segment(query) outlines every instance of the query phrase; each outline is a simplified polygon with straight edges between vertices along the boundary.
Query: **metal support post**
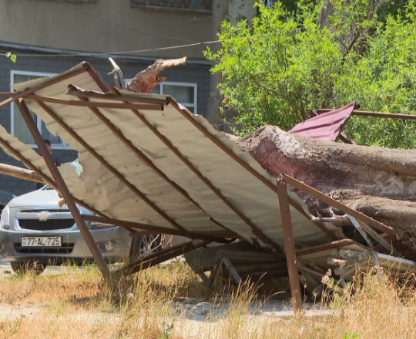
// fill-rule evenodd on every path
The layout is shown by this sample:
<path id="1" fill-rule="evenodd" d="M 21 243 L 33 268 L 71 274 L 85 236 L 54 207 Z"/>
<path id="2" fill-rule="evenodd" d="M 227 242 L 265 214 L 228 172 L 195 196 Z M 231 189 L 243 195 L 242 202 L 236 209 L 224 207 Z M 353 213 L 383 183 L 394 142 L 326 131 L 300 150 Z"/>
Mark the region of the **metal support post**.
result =
<path id="1" fill-rule="evenodd" d="M 277 190 L 279 198 L 280 211 L 281 215 L 283 229 L 286 257 L 288 269 L 288 273 L 290 285 L 291 295 L 293 302 L 295 312 L 302 310 L 302 302 L 299 279 L 295 246 L 291 218 L 289 200 L 286 183 L 285 183 L 282 178 L 277 179 Z"/>
<path id="2" fill-rule="evenodd" d="M 47 148 L 31 114 L 22 98 L 16 101 L 16 102 L 27 125 L 54 179 L 60 192 L 66 203 L 71 213 L 95 260 L 106 282 L 109 283 L 110 277 L 110 272 L 107 265 L 104 260 L 103 257 L 89 231 L 76 205 L 72 196 L 52 158 L 52 157 Z"/>

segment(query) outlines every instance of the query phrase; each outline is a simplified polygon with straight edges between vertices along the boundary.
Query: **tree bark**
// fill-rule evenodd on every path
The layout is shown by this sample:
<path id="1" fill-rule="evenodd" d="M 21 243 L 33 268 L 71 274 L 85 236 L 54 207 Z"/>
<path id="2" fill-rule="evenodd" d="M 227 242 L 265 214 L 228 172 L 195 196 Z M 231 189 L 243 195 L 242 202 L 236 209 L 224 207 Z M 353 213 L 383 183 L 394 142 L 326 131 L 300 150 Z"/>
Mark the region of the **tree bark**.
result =
<path id="1" fill-rule="evenodd" d="M 159 77 L 160 72 L 167 68 L 186 64 L 187 57 L 183 57 L 178 59 L 172 59 L 164 60 L 160 59 L 155 61 L 154 64 L 149 66 L 144 70 L 136 74 L 136 76 L 130 80 L 127 84 L 126 89 L 132 92 L 141 93 L 151 93 L 152 89 L 160 83 L 164 81 L 167 77 Z"/>
<path id="2" fill-rule="evenodd" d="M 274 126 L 265 126 L 245 138 L 232 137 L 243 151 L 249 152 L 270 174 L 277 178 L 280 173 L 285 173 L 298 179 L 352 208 L 362 212 L 367 215 L 394 228 L 398 236 L 413 238 L 416 234 L 416 150 L 404 150 L 346 144 L 314 139 L 285 132 Z M 316 199 L 301 192 L 296 192 L 308 206 L 312 214 L 319 216 L 330 217 L 329 207 Z"/>
<path id="3" fill-rule="evenodd" d="M 0 173 L 3 174 L 15 177 L 26 180 L 42 183 L 44 183 L 43 179 L 34 172 L 34 171 L 23 168 L 18 167 L 4 164 L 0 162 Z"/>

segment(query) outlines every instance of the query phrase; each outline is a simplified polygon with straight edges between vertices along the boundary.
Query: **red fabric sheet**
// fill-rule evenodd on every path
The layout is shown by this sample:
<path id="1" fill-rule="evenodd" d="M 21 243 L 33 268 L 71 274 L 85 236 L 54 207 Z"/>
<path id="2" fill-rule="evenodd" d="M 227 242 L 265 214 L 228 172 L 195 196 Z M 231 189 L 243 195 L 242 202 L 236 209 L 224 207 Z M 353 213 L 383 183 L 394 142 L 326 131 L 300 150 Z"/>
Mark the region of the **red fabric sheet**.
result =
<path id="1" fill-rule="evenodd" d="M 291 133 L 307 136 L 312 138 L 328 140 L 335 141 L 341 132 L 344 125 L 348 119 L 355 107 L 355 100 L 349 104 L 340 108 L 327 112 L 311 118 L 302 122 L 298 124 L 289 131 Z"/>

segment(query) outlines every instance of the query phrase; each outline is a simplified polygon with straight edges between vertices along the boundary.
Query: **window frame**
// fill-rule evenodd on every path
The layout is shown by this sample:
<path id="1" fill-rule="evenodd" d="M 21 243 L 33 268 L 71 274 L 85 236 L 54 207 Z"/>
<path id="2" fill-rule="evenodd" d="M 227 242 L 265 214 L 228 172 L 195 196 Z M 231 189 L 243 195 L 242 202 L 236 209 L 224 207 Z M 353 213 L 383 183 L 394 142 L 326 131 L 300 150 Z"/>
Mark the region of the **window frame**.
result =
<path id="1" fill-rule="evenodd" d="M 42 77 L 49 77 L 54 76 L 58 73 L 35 72 L 31 71 L 11 70 L 10 73 L 10 91 L 14 91 L 12 84 L 16 82 L 14 79 L 15 75 L 22 75 Z M 15 109 L 14 111 L 15 106 L 12 102 L 11 107 L 11 114 L 10 131 L 12 136 L 15 136 L 15 123 L 14 119 Z M 72 148 L 65 142 L 61 138 L 62 142 L 59 144 L 51 144 L 52 149 L 59 150 L 71 150 Z M 42 135 L 42 122 L 41 118 L 37 116 L 36 123 L 38 130 Z M 37 144 L 30 144 L 32 148 L 38 148 Z"/>
<path id="2" fill-rule="evenodd" d="M 194 89 L 194 103 L 182 103 L 178 101 L 181 105 L 187 108 L 189 107 L 193 107 L 194 111 L 193 112 L 194 114 L 198 114 L 197 111 L 197 83 L 178 82 L 168 81 L 163 81 L 158 84 L 160 91 L 159 93 L 154 93 L 152 94 L 157 94 L 164 95 L 163 88 L 164 85 L 176 86 L 187 87 L 193 87 Z M 130 79 L 125 79 L 125 87 Z M 170 94 L 165 94 L 165 95 L 169 95 Z"/>
<path id="3" fill-rule="evenodd" d="M 151 4 L 149 0 L 143 0 L 146 2 L 145 3 L 135 0 L 130 0 L 130 6 L 133 8 L 144 8 L 154 10 L 163 10 L 176 11 L 191 12 L 204 14 L 208 14 L 212 13 L 212 10 L 213 4 L 212 0 L 209 0 L 209 9 L 205 8 L 204 9 L 192 8 L 175 7 L 160 5 Z"/>
<path id="4" fill-rule="evenodd" d="M 160 94 L 164 94 L 163 89 L 164 85 L 174 86 L 189 87 L 193 87 L 194 89 L 194 103 L 179 103 L 182 105 L 186 107 L 186 108 L 191 107 L 193 107 L 194 111 L 192 112 L 197 115 L 197 83 L 174 82 L 169 81 L 165 81 L 160 83 L 159 82 L 160 90 Z M 165 94 L 167 95 L 169 95 L 170 94 Z"/>

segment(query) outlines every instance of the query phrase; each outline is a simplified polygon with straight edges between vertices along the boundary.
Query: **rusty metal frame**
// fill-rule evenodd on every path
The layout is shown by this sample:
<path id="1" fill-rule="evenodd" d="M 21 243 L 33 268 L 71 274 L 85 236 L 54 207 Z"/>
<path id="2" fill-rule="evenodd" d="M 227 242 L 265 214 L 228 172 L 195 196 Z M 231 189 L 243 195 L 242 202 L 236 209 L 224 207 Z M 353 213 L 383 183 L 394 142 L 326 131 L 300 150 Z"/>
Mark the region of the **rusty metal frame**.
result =
<path id="1" fill-rule="evenodd" d="M 132 184 L 119 172 L 104 159 L 87 143 L 75 132 L 48 107 L 44 103 L 40 101 L 36 101 L 37 104 L 68 133 L 88 151 L 92 155 L 103 165 L 116 177 L 127 187 L 135 194 L 139 197 L 151 208 L 158 214 L 173 226 L 180 230 L 184 231 L 186 230 L 167 215 L 158 207 L 151 201 L 147 198 L 145 194 Z"/>
<path id="2" fill-rule="evenodd" d="M 87 245 L 99 268 L 103 276 L 108 284 L 110 281 L 110 272 L 106 263 L 83 219 L 80 212 L 76 206 L 71 194 L 53 160 L 51 155 L 48 150 L 39 131 L 33 118 L 23 99 L 20 99 L 16 102 L 26 123 L 51 173 L 74 219 L 77 224 L 79 229 L 85 240 Z"/>
<path id="3" fill-rule="evenodd" d="M 292 226 L 290 208 L 286 184 L 284 182 L 282 178 L 277 179 L 277 191 L 279 198 L 279 202 L 282 225 L 284 238 L 286 257 L 291 294 L 295 311 L 300 311 L 302 308 L 302 300 L 301 295 L 296 253 L 293 230 Z"/>
<path id="4" fill-rule="evenodd" d="M 56 78 L 50 81 L 34 87 L 23 91 L 24 92 L 17 92 L 12 95 L 12 96 L 0 103 L 0 108 L 10 103 L 33 93 L 48 86 L 52 85 L 85 72 L 89 69 L 91 69 L 91 65 L 87 62 L 82 62 L 82 68 L 78 70 L 70 72 L 66 74 L 56 76 Z"/>
<path id="5" fill-rule="evenodd" d="M 123 101 L 128 101 L 134 103 L 144 103 L 151 104 L 168 105 L 169 101 L 165 98 L 165 99 L 154 98 L 148 97 L 138 98 L 134 97 L 115 94 L 114 92 L 99 93 L 92 91 L 84 90 L 80 88 L 73 84 L 69 84 L 66 94 L 78 97 L 91 98 L 106 100 Z M 104 92 L 111 90 L 115 87 L 109 86 Z"/>
<path id="6" fill-rule="evenodd" d="M 146 164 L 189 200 L 203 210 L 184 190 L 171 180 L 159 169 L 100 112 L 98 108 L 116 108 L 129 109 L 203 182 L 240 218 L 248 225 L 259 239 L 273 247 L 275 255 L 282 254 L 280 247 L 270 239 L 248 218 L 238 209 L 190 162 L 174 147 L 172 143 L 151 124 L 146 119 L 140 110 L 162 111 L 165 105 L 171 104 L 186 119 L 218 147 L 278 195 L 280 207 L 291 290 L 295 309 L 301 309 L 301 303 L 298 271 L 304 271 L 304 267 L 297 267 L 296 256 L 314 253 L 321 250 L 354 244 L 354 240 L 346 239 L 295 251 L 290 212 L 290 205 L 310 220 L 310 217 L 299 204 L 288 196 L 286 183 L 312 196 L 349 214 L 368 225 L 389 235 L 395 234 L 393 228 L 352 209 L 288 175 L 282 173 L 282 180 L 275 184 L 247 163 L 202 126 L 188 111 L 181 109 L 177 103 L 169 97 L 165 99 L 153 98 L 138 98 L 121 95 L 118 90 L 107 85 L 100 76 L 88 63 L 84 62 L 82 68 L 57 77 L 50 81 L 18 93 L 12 92 L 0 93 L 0 97 L 10 97 L 0 103 L 0 108 L 16 100 L 54 179 L 52 179 L 43 173 L 18 152 L 5 140 L 0 137 L 0 143 L 27 166 L 32 169 L 48 183 L 61 192 L 77 223 L 84 231 L 83 236 L 88 245 L 87 237 L 96 246 L 83 220 L 110 222 L 134 232 L 134 229 L 186 236 L 195 239 L 203 239 L 205 242 L 190 242 L 179 247 L 163 250 L 134 264 L 125 271 L 135 271 L 152 266 L 177 255 L 185 250 L 191 250 L 199 246 L 205 246 L 207 242 L 220 241 L 226 232 L 218 236 L 212 234 L 187 231 L 168 216 L 164 215 L 175 229 L 119 220 L 110 218 L 82 202 L 72 197 L 65 183 L 47 151 L 42 138 L 23 99 L 33 100 L 63 128 L 121 181 L 149 205 L 158 213 L 162 211 L 106 161 L 73 130 L 54 113 L 44 102 L 51 102 L 64 105 L 71 105 L 87 107 L 131 150 Z M 79 101 L 35 95 L 36 91 L 77 75 L 86 71 L 103 91 L 112 90 L 115 94 L 84 91 L 70 84 L 67 94 L 77 96 Z M 109 280 L 109 271 L 97 247 L 95 253 L 90 249 L 99 265 L 105 279 Z M 363 112 L 367 115 L 408 119 L 416 119 L 414 116 L 371 112 Z M 101 216 L 101 217 L 81 215 L 76 207 L 75 202 Z M 334 239 L 338 239 L 334 232 L 328 229 L 322 223 L 314 222 L 316 226 Z M 226 236 L 235 236 L 235 232 L 229 230 L 214 220 L 210 219 L 230 232 Z M 110 100 L 114 102 L 90 101 L 89 98 Z"/>
<path id="7" fill-rule="evenodd" d="M 18 159 L 22 162 L 29 168 L 31 169 L 43 179 L 45 183 L 49 184 L 51 186 L 58 191 L 59 191 L 59 189 L 56 183 L 49 177 L 41 171 L 27 159 L 24 157 L 10 145 L 7 141 L 2 138 L 0 138 L 0 144 L 4 147 Z M 82 201 L 75 198 L 74 199 L 77 204 L 84 207 L 98 215 L 103 216 L 101 217 L 106 217 L 105 215 Z"/>
<path id="8" fill-rule="evenodd" d="M 202 181 L 242 220 L 252 229 L 254 235 L 256 235 L 259 239 L 265 243 L 270 245 L 277 253 L 284 254 L 279 246 L 279 245 L 274 242 L 270 239 L 249 219 L 239 210 L 222 194 L 220 190 L 213 185 L 208 179 L 204 177 L 198 169 L 184 156 L 173 146 L 171 142 L 152 125 L 145 118 L 138 110 L 133 109 L 131 110 L 139 120 L 155 134 L 184 164 Z M 115 88 L 111 88 L 112 91 L 118 94 L 118 89 Z"/>
<path id="9" fill-rule="evenodd" d="M 84 102 L 76 100 L 70 100 L 32 94 L 25 95 L 25 99 L 29 99 L 31 100 L 45 102 L 58 104 L 70 106 L 87 107 L 105 108 L 124 109 L 143 109 L 153 111 L 164 111 L 164 106 L 160 104 L 127 104 L 110 102 L 94 101 L 90 101 Z"/>
<path id="10" fill-rule="evenodd" d="M 381 117 L 386 118 L 390 118 L 416 120 L 416 115 L 408 114 L 388 113 L 369 111 L 352 110 L 352 115 L 368 116 Z M 318 112 L 324 113 L 332 110 L 334 109 L 328 109 L 325 108 L 321 109 L 316 109 L 317 113 Z"/>
<path id="11" fill-rule="evenodd" d="M 116 271 L 124 275 L 132 274 L 142 270 L 156 265 L 161 263 L 165 261 L 194 250 L 201 247 L 204 247 L 210 243 L 209 241 L 200 241 L 199 243 L 194 241 L 189 241 L 189 242 L 166 248 L 158 252 L 151 254 L 140 259 L 130 264 L 123 267 Z"/>
<path id="12" fill-rule="evenodd" d="M 198 208 L 202 211 L 208 215 L 200 205 L 190 197 L 188 193 L 182 188 L 173 181 L 163 172 L 141 151 L 128 139 L 124 136 L 121 132 L 104 114 L 100 112 L 98 108 L 94 107 L 89 107 L 90 110 L 116 137 L 129 149 L 144 163 L 151 168 L 163 179 L 172 187 L 183 196 Z M 234 237 L 239 236 L 217 221 L 215 219 L 211 218 L 213 222 L 221 227 L 234 234 Z M 80 95 L 79 99 L 84 102 L 88 101 L 88 97 L 81 97 Z"/>
<path id="13" fill-rule="evenodd" d="M 393 229 L 374 219 L 373 219 L 362 213 L 352 209 L 319 191 L 288 175 L 282 173 L 283 176 L 286 183 L 291 185 L 298 189 L 315 197 L 322 201 L 327 203 L 349 214 L 375 228 L 383 232 L 390 234 L 394 233 Z M 180 108 L 175 101 L 169 102 L 191 123 L 209 139 L 233 159 L 267 186 L 275 192 L 277 193 L 277 186 L 267 179 L 225 146 L 222 142 L 217 139 L 195 120 L 196 119 L 186 111 Z M 289 198 L 289 202 L 293 207 L 296 203 Z"/>
<path id="14" fill-rule="evenodd" d="M 131 230 L 134 228 L 136 228 L 147 231 L 155 231 L 152 233 L 161 233 L 173 235 L 177 235 L 193 239 L 200 239 L 209 241 L 224 242 L 223 238 L 207 233 L 194 232 L 190 231 L 182 231 L 165 227 L 147 224 L 126 221 L 112 218 L 104 217 L 100 217 L 88 215 L 83 215 L 83 220 L 94 221 L 117 225 L 125 228 Z M 230 233 L 226 234 L 223 234 L 223 237 L 232 238 L 236 237 L 234 233 Z"/>

